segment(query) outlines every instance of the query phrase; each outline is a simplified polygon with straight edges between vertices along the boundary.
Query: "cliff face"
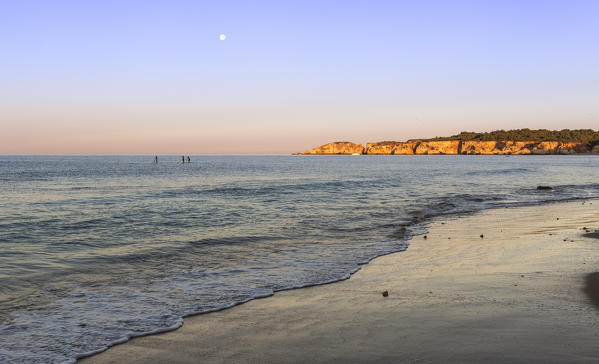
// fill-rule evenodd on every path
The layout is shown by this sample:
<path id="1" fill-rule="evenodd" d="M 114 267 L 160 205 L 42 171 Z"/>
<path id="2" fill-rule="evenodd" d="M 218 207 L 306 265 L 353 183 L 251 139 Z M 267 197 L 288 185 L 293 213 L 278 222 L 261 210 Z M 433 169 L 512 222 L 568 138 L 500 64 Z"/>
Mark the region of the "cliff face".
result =
<path id="1" fill-rule="evenodd" d="M 591 151 L 588 145 L 587 145 L 580 143 L 562 143 L 559 148 L 559 153 L 562 154 L 571 154 L 584 153 L 588 153 Z"/>
<path id="2" fill-rule="evenodd" d="M 567 143 L 552 141 L 537 142 L 533 141 L 435 141 L 421 141 L 416 140 L 405 142 L 388 142 L 368 143 L 365 149 L 361 145 L 348 142 L 329 143 L 306 152 L 303 154 L 360 154 L 383 155 L 437 155 L 441 154 L 454 155 L 458 154 L 477 155 L 531 155 L 562 154 L 599 153 L 599 145 L 594 146 L 592 150 L 587 144 L 573 142 Z"/>
<path id="3" fill-rule="evenodd" d="M 380 142 L 376 143 L 367 143 L 367 146 L 365 150 L 365 154 L 381 155 L 409 155 L 413 154 L 417 144 L 416 142 Z"/>
<path id="4" fill-rule="evenodd" d="M 520 155 L 525 155 L 532 154 L 532 150 L 534 146 L 534 142 L 522 141 L 515 142 L 513 141 L 502 141 L 497 143 L 495 148 L 499 150 L 499 154 L 504 154 L 511 155 L 509 154 Z"/>
<path id="5" fill-rule="evenodd" d="M 418 144 L 415 150 L 415 154 L 422 154 L 426 155 L 437 154 L 459 154 L 459 150 L 461 143 L 460 141 L 432 141 L 428 142 L 422 142 Z"/>
<path id="6" fill-rule="evenodd" d="M 404 155 L 423 154 L 458 154 L 460 142 L 458 141 L 431 141 L 427 142 L 417 141 L 410 141 L 408 142 L 390 142 L 368 143 L 364 154 Z"/>
<path id="7" fill-rule="evenodd" d="M 522 142 L 504 141 L 485 141 L 483 142 L 473 141 L 462 142 L 461 154 L 476 154 L 489 155 L 498 154 L 505 155 L 509 154 L 520 155 L 533 154 L 537 155 L 554 154 L 567 154 L 588 153 L 589 149 L 585 144 L 579 143 L 563 143 L 552 141 L 537 142 L 531 141 Z"/>
<path id="8" fill-rule="evenodd" d="M 333 154 L 337 155 L 340 154 L 345 155 L 358 154 L 362 154 L 364 149 L 361 144 L 357 144 L 350 142 L 333 142 L 315 148 L 310 151 L 307 151 L 302 154 L 306 154 L 315 155 L 315 154 L 322 155 L 329 155 Z"/>

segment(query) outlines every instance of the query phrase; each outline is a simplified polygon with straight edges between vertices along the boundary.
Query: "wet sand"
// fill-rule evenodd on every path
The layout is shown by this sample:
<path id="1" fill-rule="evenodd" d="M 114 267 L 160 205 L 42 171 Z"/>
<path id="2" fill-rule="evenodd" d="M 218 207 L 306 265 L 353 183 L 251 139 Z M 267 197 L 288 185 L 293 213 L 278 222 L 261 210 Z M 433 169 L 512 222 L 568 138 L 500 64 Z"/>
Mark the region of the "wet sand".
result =
<path id="1" fill-rule="evenodd" d="M 437 363 L 486 362 L 599 362 L 599 307 L 597 299 L 599 288 L 599 240 L 584 236 L 583 226 L 595 231 L 599 228 L 599 203 L 570 202 L 540 206 L 490 210 L 475 215 L 434 222 L 427 237 L 415 237 L 407 251 L 378 258 L 366 265 L 349 280 L 328 285 L 282 292 L 223 311 L 186 318 L 184 326 L 173 332 L 134 339 L 98 355 L 83 359 L 83 363 L 115 363 L 344 362 L 433 362 Z M 387 289 L 388 297 L 381 295 Z"/>

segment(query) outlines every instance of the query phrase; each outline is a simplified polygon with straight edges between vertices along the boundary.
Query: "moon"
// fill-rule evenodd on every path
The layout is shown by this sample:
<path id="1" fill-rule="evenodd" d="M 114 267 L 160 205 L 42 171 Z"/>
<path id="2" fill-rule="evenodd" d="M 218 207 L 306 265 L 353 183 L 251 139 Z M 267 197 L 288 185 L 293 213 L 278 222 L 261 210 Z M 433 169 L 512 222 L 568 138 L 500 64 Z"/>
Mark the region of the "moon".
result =
<path id="1" fill-rule="evenodd" d="M 222 41 L 226 40 L 226 34 L 220 34 L 219 37 L 220 40 Z"/>

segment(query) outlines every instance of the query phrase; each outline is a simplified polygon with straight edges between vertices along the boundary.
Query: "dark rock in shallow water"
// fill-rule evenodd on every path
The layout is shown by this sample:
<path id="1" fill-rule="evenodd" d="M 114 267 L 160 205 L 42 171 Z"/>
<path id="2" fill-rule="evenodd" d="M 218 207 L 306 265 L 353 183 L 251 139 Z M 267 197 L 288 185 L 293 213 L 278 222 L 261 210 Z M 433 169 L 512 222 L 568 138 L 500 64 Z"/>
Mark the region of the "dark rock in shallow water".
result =
<path id="1" fill-rule="evenodd" d="M 550 186 L 537 186 L 537 190 L 551 190 L 554 189 Z"/>
<path id="2" fill-rule="evenodd" d="M 480 238 L 484 238 L 484 235 L 482 234 L 481 233 Z"/>
<path id="3" fill-rule="evenodd" d="M 383 297 L 388 297 L 389 294 L 388 291 L 383 291 L 382 293 Z"/>

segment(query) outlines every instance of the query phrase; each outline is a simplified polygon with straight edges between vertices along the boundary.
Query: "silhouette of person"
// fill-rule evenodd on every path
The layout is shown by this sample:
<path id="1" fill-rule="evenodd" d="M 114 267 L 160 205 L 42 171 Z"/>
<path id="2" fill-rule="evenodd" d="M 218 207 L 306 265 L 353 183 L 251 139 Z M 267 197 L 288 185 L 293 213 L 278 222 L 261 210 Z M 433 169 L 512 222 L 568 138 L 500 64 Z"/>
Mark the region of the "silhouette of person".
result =
<path id="1" fill-rule="evenodd" d="M 185 157 L 183 156 L 181 156 L 182 160 L 182 163 L 185 163 Z"/>
<path id="2" fill-rule="evenodd" d="M 187 156 L 187 163 L 190 163 L 190 156 Z"/>
<path id="3" fill-rule="evenodd" d="M 158 156 L 155 156 L 154 161 L 155 164 L 159 163 L 158 162 Z"/>

